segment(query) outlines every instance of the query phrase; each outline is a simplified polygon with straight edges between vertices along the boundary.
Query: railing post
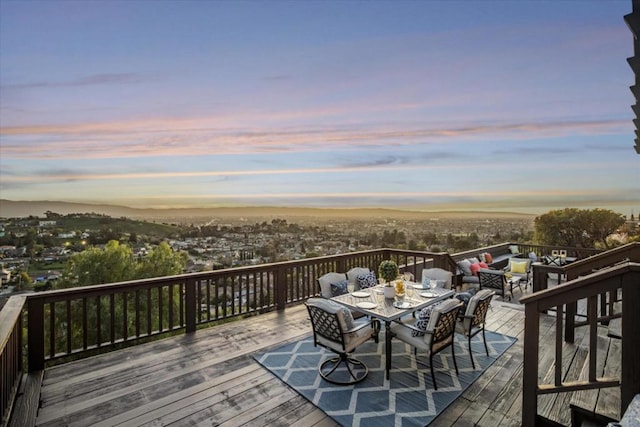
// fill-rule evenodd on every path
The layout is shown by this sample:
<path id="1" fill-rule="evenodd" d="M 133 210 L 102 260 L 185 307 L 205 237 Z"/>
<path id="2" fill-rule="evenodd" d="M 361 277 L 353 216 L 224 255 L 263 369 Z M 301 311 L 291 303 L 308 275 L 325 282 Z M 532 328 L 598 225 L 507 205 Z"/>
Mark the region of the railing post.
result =
<path id="1" fill-rule="evenodd" d="M 640 365 L 638 357 L 640 353 L 640 329 L 638 326 L 640 323 L 640 310 L 638 310 L 637 302 L 640 301 L 640 271 L 624 275 L 622 281 L 622 341 L 621 402 L 621 415 L 626 410 L 636 394 L 640 393 Z"/>
<path id="2" fill-rule="evenodd" d="M 522 426 L 527 427 L 532 427 L 536 425 L 537 413 L 538 364 L 539 352 L 539 316 L 537 303 L 527 303 L 525 307 L 524 349 L 523 363 Z"/>
<path id="3" fill-rule="evenodd" d="M 28 368 L 29 372 L 36 372 L 44 369 L 45 354 L 44 351 L 44 303 L 42 298 L 29 298 L 27 302 L 28 318 L 27 316 L 28 328 Z"/>
<path id="4" fill-rule="evenodd" d="M 577 310 L 577 302 L 573 301 L 575 302 L 570 302 L 566 304 L 565 329 L 564 340 L 568 343 L 573 343 L 575 340 L 575 317 Z"/>
<path id="5" fill-rule="evenodd" d="M 195 279 L 191 278 L 187 278 L 185 282 L 185 325 L 187 333 L 194 332 L 196 331 L 197 318 L 198 309 L 197 311 L 196 294 L 196 283 Z"/>
<path id="6" fill-rule="evenodd" d="M 278 311 L 284 310 L 286 305 L 286 296 L 287 287 L 286 274 L 286 270 L 284 266 L 278 266 L 276 272 L 275 293 L 276 303 L 276 307 Z"/>

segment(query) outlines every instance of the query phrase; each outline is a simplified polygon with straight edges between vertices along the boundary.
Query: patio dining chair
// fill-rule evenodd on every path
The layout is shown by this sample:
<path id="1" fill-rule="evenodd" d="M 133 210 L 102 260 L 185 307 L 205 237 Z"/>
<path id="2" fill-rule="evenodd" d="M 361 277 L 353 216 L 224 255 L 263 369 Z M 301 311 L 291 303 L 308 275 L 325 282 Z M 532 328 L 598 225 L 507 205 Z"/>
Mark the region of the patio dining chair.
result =
<path id="1" fill-rule="evenodd" d="M 531 278 L 531 268 L 532 262 L 531 258 L 509 258 L 508 263 L 504 270 L 504 271 L 512 276 L 516 276 L 525 281 L 525 290 L 528 285 Z"/>
<path id="2" fill-rule="evenodd" d="M 508 293 L 510 300 L 512 296 L 510 288 L 504 271 L 500 270 L 486 269 L 481 269 L 478 271 L 479 285 L 479 289 L 490 289 L 494 291 L 504 299 Z"/>
<path id="3" fill-rule="evenodd" d="M 426 280 L 432 280 L 444 282 L 442 287 L 446 289 L 451 289 L 452 285 L 453 273 L 447 270 L 439 268 L 428 268 L 422 270 L 422 283 L 425 283 Z"/>
<path id="4" fill-rule="evenodd" d="M 477 334 L 482 333 L 482 337 L 487 356 L 489 356 L 485 333 L 485 323 L 486 317 L 494 291 L 487 289 L 483 289 L 472 296 L 468 303 L 463 317 L 459 319 L 456 325 L 456 331 L 468 338 L 468 347 L 473 369 L 475 369 L 475 362 L 472 354 L 471 339 Z"/>
<path id="5" fill-rule="evenodd" d="M 392 332 L 396 338 L 414 347 L 414 354 L 418 363 L 417 350 L 424 351 L 429 358 L 429 364 L 431 375 L 435 390 L 437 390 L 437 385 L 433 365 L 433 356 L 450 346 L 456 373 L 459 374 L 454 349 L 454 339 L 455 327 L 459 312 L 463 304 L 456 299 L 449 299 L 435 306 L 432 311 L 425 329 L 420 329 L 417 325 L 420 320 L 416 319 L 411 323 L 407 323 L 403 322 L 392 325 Z"/>
<path id="6" fill-rule="evenodd" d="M 322 378 L 331 383 L 341 385 L 348 385 L 357 383 L 365 379 L 368 373 L 368 367 L 361 361 L 351 355 L 359 345 L 374 337 L 376 332 L 369 323 L 356 325 L 349 310 L 333 301 L 322 298 L 310 298 L 305 304 L 308 310 L 314 334 L 314 346 L 322 346 L 338 355 L 325 360 L 318 366 L 319 373 Z"/>
<path id="7" fill-rule="evenodd" d="M 332 291 L 332 285 L 334 285 L 334 288 L 339 285 L 348 280 L 346 275 L 344 273 L 330 272 L 321 276 L 317 279 L 320 289 L 322 297 L 326 298 L 330 298 L 335 295 Z"/>

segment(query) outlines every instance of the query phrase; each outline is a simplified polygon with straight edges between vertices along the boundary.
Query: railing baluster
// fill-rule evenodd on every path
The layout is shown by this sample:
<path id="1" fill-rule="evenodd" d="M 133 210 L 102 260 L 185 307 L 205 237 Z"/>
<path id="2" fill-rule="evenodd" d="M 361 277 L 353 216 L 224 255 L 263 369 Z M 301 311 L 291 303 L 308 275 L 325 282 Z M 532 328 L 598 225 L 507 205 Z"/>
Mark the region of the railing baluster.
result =
<path id="1" fill-rule="evenodd" d="M 186 297 L 185 293 L 186 291 L 185 286 L 185 282 L 181 281 L 179 284 L 179 296 L 180 294 L 179 303 L 179 317 L 180 327 L 185 326 L 184 315 L 184 302 Z"/>
<path id="2" fill-rule="evenodd" d="M 72 329 L 71 306 L 71 299 L 67 299 L 65 307 L 66 311 L 66 345 L 67 353 L 71 353 L 72 347 Z"/>
<path id="3" fill-rule="evenodd" d="M 82 298 L 82 332 L 83 350 L 87 350 L 88 346 L 88 330 L 87 307 L 87 298 L 85 297 L 86 298 Z"/>
<path id="4" fill-rule="evenodd" d="M 153 330 L 152 327 L 152 288 L 147 288 L 146 296 L 147 296 L 146 312 L 147 324 L 147 335 L 151 335 Z"/>
<path id="5" fill-rule="evenodd" d="M 196 326 L 199 320 L 199 309 L 200 305 L 199 300 L 196 302 L 196 279 L 190 278 L 185 281 L 185 314 L 186 318 L 185 321 L 186 333 L 194 332 L 196 330 Z M 202 281 L 197 281 L 198 285 L 198 289 L 201 285 Z"/>
<path id="6" fill-rule="evenodd" d="M 559 387 L 562 383 L 562 365 L 563 327 L 563 305 L 558 305 L 556 308 L 556 316 L 555 347 L 555 385 Z"/>
<path id="7" fill-rule="evenodd" d="M 135 295 L 135 336 L 140 338 L 140 291 L 136 288 Z"/>
<path id="8" fill-rule="evenodd" d="M 173 321 L 174 317 L 173 308 L 174 310 L 173 299 L 173 294 L 174 284 L 169 284 L 168 287 L 168 314 L 169 330 L 172 330 L 174 326 L 174 322 Z"/>
<path id="9" fill-rule="evenodd" d="M 99 295 L 97 296 L 96 297 L 96 344 L 97 348 L 100 348 L 102 343 L 101 332 L 101 300 L 100 302 L 101 296 Z"/>
<path id="10" fill-rule="evenodd" d="M 56 347 L 55 320 L 56 316 L 55 315 L 55 303 L 53 302 L 49 304 L 49 324 L 50 348 L 49 357 L 54 357 L 56 353 L 55 352 Z"/>
<path id="11" fill-rule="evenodd" d="M 588 297 L 587 308 L 589 327 L 589 372 L 588 374 L 589 382 L 595 382 L 597 376 L 596 369 L 597 359 L 596 355 L 597 353 L 597 332 L 598 326 L 597 322 L 598 314 L 597 316 L 598 305 L 598 295 L 595 295 Z"/>
<path id="12" fill-rule="evenodd" d="M 116 320 L 115 309 L 115 297 L 114 292 L 109 293 L 110 325 L 110 341 L 112 344 L 115 343 L 115 324 Z"/>
<path id="13" fill-rule="evenodd" d="M 163 287 L 158 287 L 157 289 L 158 301 L 158 331 L 161 332 L 164 330 L 163 326 Z"/>
<path id="14" fill-rule="evenodd" d="M 122 293 L 121 292 L 123 318 L 122 321 L 122 338 L 125 342 L 128 338 L 128 294 L 126 291 Z"/>

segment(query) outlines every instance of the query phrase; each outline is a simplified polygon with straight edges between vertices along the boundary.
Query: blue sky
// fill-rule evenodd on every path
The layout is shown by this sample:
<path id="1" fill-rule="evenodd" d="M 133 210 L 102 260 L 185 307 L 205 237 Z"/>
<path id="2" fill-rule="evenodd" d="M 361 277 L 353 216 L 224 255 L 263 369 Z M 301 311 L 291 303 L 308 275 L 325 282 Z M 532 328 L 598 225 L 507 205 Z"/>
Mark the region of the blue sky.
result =
<path id="1" fill-rule="evenodd" d="M 290 206 L 302 207 L 390 207 L 426 210 L 491 210 L 539 213 L 566 207 L 605 207 L 627 214 L 640 208 L 640 156 L 633 151 L 632 72 L 625 59 L 633 55 L 632 36 L 622 18 L 631 11 L 631 0 L 571 1 L 258 1 L 0 1 L 0 198 L 15 200 L 49 200 L 116 204 L 137 207 Z"/>

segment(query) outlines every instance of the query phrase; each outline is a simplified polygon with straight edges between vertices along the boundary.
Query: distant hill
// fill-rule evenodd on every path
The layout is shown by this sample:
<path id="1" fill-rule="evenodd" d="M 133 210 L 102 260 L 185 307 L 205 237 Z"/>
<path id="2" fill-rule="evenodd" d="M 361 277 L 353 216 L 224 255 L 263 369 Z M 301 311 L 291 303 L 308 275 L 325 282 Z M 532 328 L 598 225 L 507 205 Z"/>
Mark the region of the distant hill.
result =
<path id="1" fill-rule="evenodd" d="M 353 209 L 274 207 L 230 207 L 208 208 L 160 209 L 142 209 L 111 205 L 103 205 L 50 201 L 15 201 L 0 199 L 0 217 L 10 218 L 34 216 L 39 217 L 45 217 L 45 212 L 49 211 L 64 215 L 75 213 L 96 213 L 116 217 L 168 222 L 197 222 L 204 220 L 216 218 L 232 220 L 248 219 L 255 220 L 266 220 L 270 218 L 321 218 L 325 219 L 336 218 L 363 219 L 420 219 L 443 218 L 495 218 L 534 217 L 534 215 L 508 212 L 466 212 L 462 211 L 450 212 L 431 212 L 385 209 Z"/>

